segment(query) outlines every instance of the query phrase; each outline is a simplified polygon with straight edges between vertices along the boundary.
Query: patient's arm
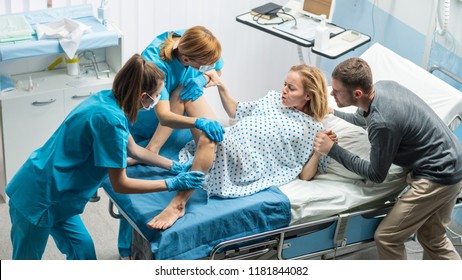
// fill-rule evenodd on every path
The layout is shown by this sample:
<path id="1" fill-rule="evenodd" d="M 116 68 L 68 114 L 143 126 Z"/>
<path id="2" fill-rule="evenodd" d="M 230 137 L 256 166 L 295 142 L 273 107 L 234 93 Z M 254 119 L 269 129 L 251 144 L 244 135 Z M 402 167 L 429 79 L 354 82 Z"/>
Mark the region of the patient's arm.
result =
<path id="1" fill-rule="evenodd" d="M 205 73 L 204 75 L 205 75 L 207 83 L 205 87 L 206 88 L 213 86 L 215 86 L 215 85 L 212 80 L 210 76 Z M 220 75 L 221 77 L 221 70 L 215 70 L 219 77 Z"/>
<path id="2" fill-rule="evenodd" d="M 302 180 L 310 180 L 316 175 L 319 161 L 321 155 L 318 151 L 313 151 L 313 155 L 311 157 L 304 166 L 300 174 L 299 173 L 299 178 Z M 322 133 L 326 134 L 329 138 L 331 140 L 334 142 L 338 142 L 338 139 L 336 133 L 331 130 L 327 130 L 329 131 L 323 131 Z"/>
<path id="3" fill-rule="evenodd" d="M 300 174 L 299 173 L 299 178 L 302 180 L 306 180 L 306 181 L 310 180 L 316 175 L 317 171 L 318 163 L 321 156 L 321 154 L 315 151 L 314 151 L 312 156 L 310 158 L 305 164 Z"/>
<path id="4" fill-rule="evenodd" d="M 211 78 L 209 79 L 211 79 L 209 83 L 211 85 L 216 85 L 218 89 L 220 96 L 221 101 L 224 108 L 226 112 L 230 118 L 235 118 L 238 104 L 238 102 L 235 98 L 231 96 L 227 88 L 223 82 L 221 80 L 217 72 L 213 70 L 205 73 Z"/>

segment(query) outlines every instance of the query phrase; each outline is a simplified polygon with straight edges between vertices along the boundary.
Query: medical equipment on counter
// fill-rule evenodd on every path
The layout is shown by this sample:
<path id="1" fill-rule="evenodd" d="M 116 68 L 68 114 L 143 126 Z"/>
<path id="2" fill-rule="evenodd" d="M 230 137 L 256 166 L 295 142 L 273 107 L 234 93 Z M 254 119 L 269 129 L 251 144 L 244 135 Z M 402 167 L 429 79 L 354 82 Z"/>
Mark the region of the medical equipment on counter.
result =
<path id="1" fill-rule="evenodd" d="M 66 58 L 66 66 L 68 75 L 72 76 L 76 76 L 79 75 L 79 59 L 80 58 L 76 57 L 72 59 L 70 59 Z"/>
<path id="2" fill-rule="evenodd" d="M 109 16 L 110 12 L 109 11 L 109 7 L 108 0 L 101 0 L 100 8 L 99 6 L 97 12 L 98 13 L 98 17 L 101 21 L 101 23 L 105 26 L 107 26 Z"/>
<path id="3" fill-rule="evenodd" d="M 147 228 L 146 223 L 163 210 L 173 196 L 170 192 L 138 195 L 122 195 L 114 192 L 108 179 L 102 185 L 110 199 L 135 229 L 133 239 L 132 258 L 181 259 L 193 259 L 200 258 L 223 259 L 264 258 L 275 255 L 281 259 L 299 259 L 323 256 L 328 258 L 346 251 L 351 252 L 372 245 L 375 229 L 394 204 L 395 200 L 406 186 L 405 179 L 406 172 L 397 167 L 391 169 L 386 181 L 381 184 L 373 184 L 338 169 L 338 165 L 332 163 L 327 167 L 333 169 L 330 173 L 318 175 L 311 181 L 296 180 L 280 187 L 274 187 L 247 197 L 232 199 L 208 198 L 201 190 L 195 191 L 186 207 L 186 213 L 169 230 L 157 231 Z M 462 107 L 462 93 L 421 68 L 380 45 L 376 43 L 361 56 L 371 65 L 375 81 L 382 80 L 395 80 L 416 93 L 427 102 L 451 129 L 455 129 L 461 123 Z M 343 144 L 353 145 L 361 136 L 367 144 L 367 136 L 354 131 L 338 118 L 329 115 L 325 120 L 327 128 L 334 128 Z M 161 152 L 174 159 L 177 151 L 192 137 L 184 135 L 187 131 L 175 130 L 176 135 L 172 135 Z M 170 174 L 158 168 L 139 165 L 127 168 L 128 175 L 140 178 L 162 178 Z M 462 196 L 457 202 L 454 213 L 454 221 L 462 221 Z M 342 128 L 344 133 L 354 139 L 348 144 L 342 137 Z M 356 146 L 364 146 L 362 141 Z M 351 111 L 356 108 L 344 108 Z M 331 106 L 336 107 L 331 99 Z M 352 145 L 346 149 L 353 149 Z"/>
<path id="4" fill-rule="evenodd" d="M 32 40 L 33 36 L 32 36 L 35 32 L 27 21 L 24 15 L 2 15 L 0 18 L 0 43 L 15 42 L 26 40 Z"/>
<path id="5" fill-rule="evenodd" d="M 10 75 L 0 75 L 0 92 L 5 92 L 13 90 L 16 88 L 14 81 L 12 80 Z"/>
<path id="6" fill-rule="evenodd" d="M 117 30 L 110 29 L 102 25 L 93 15 L 93 9 L 91 5 L 81 5 L 65 8 L 57 8 L 42 10 L 28 12 L 26 17 L 31 25 L 54 21 L 58 18 L 67 17 L 79 20 L 77 21 L 91 28 L 91 32 L 85 33 L 82 37 L 77 51 L 98 49 L 101 48 L 107 48 L 113 46 L 118 46 L 120 35 Z M 33 40 L 20 42 L 15 44 L 6 44 L 0 46 L 0 62 L 9 60 L 20 59 L 30 57 L 63 53 L 63 51 L 57 39 L 51 40 L 38 40 L 34 37 Z"/>
<path id="7" fill-rule="evenodd" d="M 316 27 L 315 32 L 315 43 L 314 47 L 319 50 L 321 51 L 327 48 L 329 43 L 330 35 L 329 29 L 327 28 L 326 23 L 326 17 L 325 15 L 321 15 L 321 20 L 318 26 Z"/>
<path id="8" fill-rule="evenodd" d="M 64 59 L 64 53 L 58 39 L 37 40 L 35 35 L 32 40 L 0 45 L 0 68 L 3 74 L 7 74 L 16 84 L 15 90 L 4 92 L 0 95 L 0 117 L 1 121 L 0 132 L 3 153 L 0 153 L 0 164 L 5 172 L 0 172 L 0 196 L 5 197 L 4 190 L 5 186 L 30 154 L 45 142 L 73 108 L 88 96 L 103 89 L 111 89 L 113 79 L 107 78 L 109 70 L 113 78 L 122 65 L 122 51 L 123 37 L 121 32 L 115 27 L 109 23 L 107 27 L 102 25 L 98 19 L 94 17 L 92 5 L 86 4 L 67 7 L 36 10 L 24 13 L 26 19 L 30 25 L 55 21 L 61 18 L 69 18 L 91 27 L 91 31 L 82 35 L 77 54 L 90 49 L 93 53 L 87 53 L 88 62 L 96 71 L 90 71 L 74 76 L 68 76 L 64 63 L 58 66 Z M 86 58 L 79 58 L 80 64 L 87 63 Z M 33 86 L 29 87 L 29 76 Z M 98 79 L 96 72 L 102 79 Z M 33 91 L 28 91 L 30 87 Z"/>
<path id="9" fill-rule="evenodd" d="M 108 79 L 109 77 L 110 70 L 106 69 L 107 70 L 100 70 L 100 69 L 97 62 L 95 54 L 93 51 L 91 51 L 87 50 L 82 53 L 79 54 L 79 58 L 82 57 L 91 62 L 91 65 L 82 65 L 82 66 L 84 70 L 83 72 L 85 72 L 85 69 L 88 68 L 92 69 L 96 75 L 97 79 L 101 79 L 100 73 L 105 73 Z"/>

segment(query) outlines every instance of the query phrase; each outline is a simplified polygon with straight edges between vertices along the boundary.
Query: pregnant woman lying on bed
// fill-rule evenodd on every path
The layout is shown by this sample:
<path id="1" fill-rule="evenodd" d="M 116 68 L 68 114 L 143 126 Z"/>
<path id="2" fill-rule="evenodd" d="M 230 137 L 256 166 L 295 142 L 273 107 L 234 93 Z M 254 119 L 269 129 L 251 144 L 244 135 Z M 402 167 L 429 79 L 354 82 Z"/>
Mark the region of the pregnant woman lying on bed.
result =
<path id="1" fill-rule="evenodd" d="M 327 86 L 325 78 L 320 69 L 306 65 L 298 65 L 292 67 L 288 73 L 281 93 L 276 91 L 269 91 L 265 97 L 255 101 L 239 102 L 231 96 L 215 71 L 207 72 L 213 84 L 217 86 L 223 106 L 230 118 L 234 118 L 237 122 L 226 130 L 223 141 L 215 144 L 203 133 L 197 143 L 190 141 L 180 152 L 180 160 L 185 161 L 194 156 L 191 170 L 198 170 L 208 174 L 202 188 L 207 191 L 209 196 L 232 198 L 250 195 L 275 185 L 281 185 L 289 182 L 298 177 L 304 180 L 311 180 L 318 170 L 323 171 L 327 164 L 327 158 L 313 151 L 313 143 L 316 133 L 324 130 L 320 121 L 327 113 Z M 154 229 L 167 229 L 178 219 L 184 215 L 185 206 L 193 191 L 186 190 L 178 192 L 166 208 L 147 225 Z M 335 133 L 326 131 L 332 139 L 336 139 Z"/>

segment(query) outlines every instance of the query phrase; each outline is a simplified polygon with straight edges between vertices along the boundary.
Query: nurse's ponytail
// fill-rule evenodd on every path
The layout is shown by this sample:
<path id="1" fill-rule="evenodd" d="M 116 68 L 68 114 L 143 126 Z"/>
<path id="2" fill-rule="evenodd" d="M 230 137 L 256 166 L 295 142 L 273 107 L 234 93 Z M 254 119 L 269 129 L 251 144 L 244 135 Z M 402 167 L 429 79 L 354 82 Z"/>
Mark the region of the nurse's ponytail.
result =
<path id="1" fill-rule="evenodd" d="M 160 58 L 164 61 L 171 62 L 173 59 L 173 51 L 174 43 L 175 43 L 173 39 L 173 32 L 170 32 L 166 40 L 160 45 L 161 48 L 160 53 Z"/>
<path id="2" fill-rule="evenodd" d="M 163 84 L 164 78 L 164 74 L 155 64 L 145 61 L 139 54 L 135 54 L 128 60 L 115 76 L 112 89 L 114 95 L 119 105 L 125 113 L 128 119 L 131 123 L 135 123 L 141 104 L 141 94 L 145 92 L 152 96 Z"/>
<path id="3" fill-rule="evenodd" d="M 177 51 L 181 54 L 187 56 L 189 59 L 203 62 L 208 65 L 216 63 L 221 58 L 221 44 L 211 31 L 202 26 L 194 26 L 185 31 L 178 41 Z M 173 32 L 171 32 L 166 39 L 160 46 L 160 57 L 163 61 L 172 62 L 174 55 L 174 49 L 175 41 Z"/>

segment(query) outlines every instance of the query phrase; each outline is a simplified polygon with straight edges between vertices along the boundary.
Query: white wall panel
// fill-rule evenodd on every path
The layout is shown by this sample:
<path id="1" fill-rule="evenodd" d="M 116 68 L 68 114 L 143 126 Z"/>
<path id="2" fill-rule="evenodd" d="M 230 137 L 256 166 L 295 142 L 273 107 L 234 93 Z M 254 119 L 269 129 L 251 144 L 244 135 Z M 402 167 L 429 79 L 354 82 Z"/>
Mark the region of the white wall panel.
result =
<path id="1" fill-rule="evenodd" d="M 268 90 L 281 88 L 287 72 L 290 66 L 299 63 L 296 46 L 284 40 L 237 22 L 235 16 L 248 12 L 253 8 L 269 1 L 267 0 L 127 0 L 109 0 L 110 18 L 124 33 L 124 60 L 128 59 L 133 53 L 139 53 L 159 34 L 166 31 L 187 28 L 196 25 L 203 25 L 210 29 L 221 42 L 225 64 L 223 71 L 223 79 L 227 84 L 233 95 L 240 100 L 251 100 L 265 95 Z M 226 116 L 215 88 L 206 89 L 206 97 L 221 119 Z M 53 0 L 53 7 L 75 4 L 92 3 L 96 14 L 96 9 L 100 4 L 101 0 Z M 0 7 L 6 7 L 7 3 L 24 6 L 24 0 L 0 0 Z M 284 4 L 287 0 L 272 0 L 276 3 Z M 42 1 L 40 0 L 25 0 L 28 1 Z"/>
<path id="2" fill-rule="evenodd" d="M 28 10 L 26 4 L 25 6 L 26 2 L 25 0 L 14 0 L 16 1 L 11 1 L 10 8 L 11 9 L 10 12 L 12 13 L 16 13 Z"/>
<path id="3" fill-rule="evenodd" d="M 35 0 L 31 1 L 27 1 L 29 2 L 29 10 L 34 11 L 32 10 L 37 10 L 46 9 L 47 7 L 47 0 Z"/>
<path id="4" fill-rule="evenodd" d="M 154 37 L 156 33 L 156 19 L 155 12 L 157 4 L 155 1 L 141 0 L 139 6 L 137 7 L 138 9 L 139 18 L 137 19 L 139 28 L 137 28 L 137 48 L 131 51 L 134 53 L 141 53 L 147 45 L 151 42 Z"/>

